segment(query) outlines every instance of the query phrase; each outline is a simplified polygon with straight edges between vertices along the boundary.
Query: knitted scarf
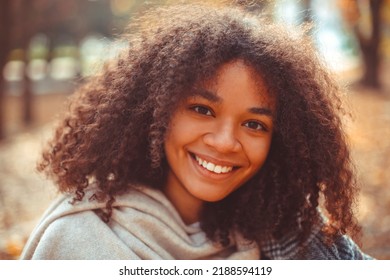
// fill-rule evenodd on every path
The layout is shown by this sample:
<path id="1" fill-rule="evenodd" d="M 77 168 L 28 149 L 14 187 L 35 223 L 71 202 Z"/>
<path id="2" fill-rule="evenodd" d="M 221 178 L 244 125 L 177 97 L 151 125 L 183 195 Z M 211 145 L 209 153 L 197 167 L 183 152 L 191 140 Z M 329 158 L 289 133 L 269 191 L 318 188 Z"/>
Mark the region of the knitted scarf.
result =
<path id="1" fill-rule="evenodd" d="M 73 260 L 120 259 L 260 259 L 259 247 L 253 242 L 248 242 L 236 233 L 232 233 L 232 244 L 228 247 L 223 247 L 210 241 L 197 223 L 190 225 L 185 224 L 174 207 L 161 191 L 145 187 L 137 187 L 130 190 L 126 193 L 115 198 L 111 219 L 107 224 L 98 215 L 99 211 L 104 211 L 107 203 L 89 199 L 98 190 L 93 188 L 87 190 L 83 200 L 72 204 L 68 203 L 73 199 L 70 195 L 61 195 L 46 212 L 32 233 L 21 255 L 21 259 L 69 259 Z"/>

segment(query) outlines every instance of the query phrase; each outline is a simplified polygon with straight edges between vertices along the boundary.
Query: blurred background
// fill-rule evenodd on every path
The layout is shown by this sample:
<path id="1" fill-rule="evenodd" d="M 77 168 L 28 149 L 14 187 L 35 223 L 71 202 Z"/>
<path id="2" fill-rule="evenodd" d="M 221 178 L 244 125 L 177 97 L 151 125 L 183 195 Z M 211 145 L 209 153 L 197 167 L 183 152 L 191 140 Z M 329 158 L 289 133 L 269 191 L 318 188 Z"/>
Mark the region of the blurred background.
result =
<path id="1" fill-rule="evenodd" d="M 35 163 L 42 147 L 52 130 L 53 123 L 58 115 L 65 109 L 64 103 L 84 77 L 88 77 L 106 60 L 114 56 L 122 46 L 116 40 L 124 31 L 127 24 L 134 15 L 156 5 L 166 5 L 181 1 L 91 0 L 0 0 L 0 259 L 17 259 L 30 233 L 56 193 L 55 187 L 35 170 Z M 346 87 L 346 104 L 353 117 L 345 121 L 361 188 L 357 209 L 358 217 L 363 229 L 362 246 L 365 252 L 378 259 L 390 259 L 390 13 L 390 0 L 302 0 L 244 1 L 233 2 L 254 13 L 265 12 L 270 19 L 293 25 L 308 23 L 313 25 L 310 35 L 326 63 L 335 72 L 340 83 Z M 217 4 L 222 1 L 209 1 Z"/>

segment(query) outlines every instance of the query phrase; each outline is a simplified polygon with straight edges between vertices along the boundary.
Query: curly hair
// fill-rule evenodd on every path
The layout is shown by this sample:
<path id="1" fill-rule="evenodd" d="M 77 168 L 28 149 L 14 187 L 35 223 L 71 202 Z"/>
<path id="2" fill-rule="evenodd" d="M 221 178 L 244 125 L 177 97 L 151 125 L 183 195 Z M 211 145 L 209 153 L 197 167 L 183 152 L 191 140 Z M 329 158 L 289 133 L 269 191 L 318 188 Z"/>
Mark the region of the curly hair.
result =
<path id="1" fill-rule="evenodd" d="M 353 211 L 357 188 L 347 142 L 342 127 L 342 117 L 344 113 L 339 95 L 341 90 L 317 54 L 310 40 L 303 31 L 288 29 L 234 7 L 215 8 L 201 5 L 175 5 L 150 10 L 131 23 L 129 28 L 132 32 L 124 37 L 127 46 L 117 59 L 106 64 L 102 71 L 83 84 L 72 97 L 70 110 L 57 128 L 55 136 L 49 143 L 38 166 L 38 170 L 43 171 L 57 183 L 60 191 L 74 193 L 76 200 L 81 200 L 87 187 L 94 181 L 107 201 L 106 219 L 110 217 L 115 196 L 138 184 L 159 188 L 164 184 L 168 168 L 164 153 L 164 140 L 172 115 L 179 103 L 189 96 L 193 87 L 213 76 L 224 63 L 241 59 L 263 77 L 271 95 L 275 97 L 276 105 L 275 129 L 269 154 L 263 168 L 244 185 L 224 199 L 213 203 L 205 202 L 200 219 L 202 228 L 211 239 L 225 245 L 229 242 L 229 232 L 235 227 L 247 238 L 259 242 L 266 236 L 279 238 L 292 231 L 298 231 L 303 240 L 307 237 L 314 224 L 320 222 L 319 206 L 320 196 L 324 199 L 323 208 L 328 220 L 323 230 L 330 239 L 348 232 L 354 236 L 359 230 Z"/>

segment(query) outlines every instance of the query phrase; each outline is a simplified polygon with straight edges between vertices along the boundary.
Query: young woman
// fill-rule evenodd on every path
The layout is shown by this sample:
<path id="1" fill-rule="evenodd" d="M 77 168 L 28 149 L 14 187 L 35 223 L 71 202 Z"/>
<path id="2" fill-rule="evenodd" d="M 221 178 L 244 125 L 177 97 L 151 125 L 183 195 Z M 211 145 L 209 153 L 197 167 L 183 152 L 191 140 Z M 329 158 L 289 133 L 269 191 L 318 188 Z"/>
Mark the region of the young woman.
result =
<path id="1" fill-rule="evenodd" d="M 349 236 L 356 236 L 358 229 L 352 210 L 356 186 L 348 148 L 342 128 L 340 91 L 304 34 L 286 30 L 235 8 L 217 8 L 194 5 L 155 9 L 145 14 L 131 25 L 132 34 L 128 38 L 128 48 L 114 61 L 106 65 L 103 71 L 83 85 L 74 95 L 69 112 L 57 129 L 54 137 L 43 154 L 38 170 L 44 171 L 55 181 L 63 195 L 47 212 L 32 234 L 23 252 L 22 259 L 341 259 L 364 259 L 370 257 L 361 252 Z M 321 195 L 323 199 L 322 208 L 319 202 Z"/>

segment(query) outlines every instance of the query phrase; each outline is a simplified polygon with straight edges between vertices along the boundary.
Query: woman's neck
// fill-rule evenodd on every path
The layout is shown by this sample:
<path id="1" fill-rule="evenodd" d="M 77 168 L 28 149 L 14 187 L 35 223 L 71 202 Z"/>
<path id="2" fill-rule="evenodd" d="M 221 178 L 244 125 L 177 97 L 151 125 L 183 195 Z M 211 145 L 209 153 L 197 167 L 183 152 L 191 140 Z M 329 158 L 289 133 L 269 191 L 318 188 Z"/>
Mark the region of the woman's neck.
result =
<path id="1" fill-rule="evenodd" d="M 169 184 L 167 184 L 163 189 L 163 191 L 172 204 L 176 209 L 184 222 L 184 223 L 189 224 L 195 223 L 195 222 L 199 221 L 200 214 L 203 203 L 204 202 L 194 197 L 190 194 L 183 188 L 178 188 Z"/>

